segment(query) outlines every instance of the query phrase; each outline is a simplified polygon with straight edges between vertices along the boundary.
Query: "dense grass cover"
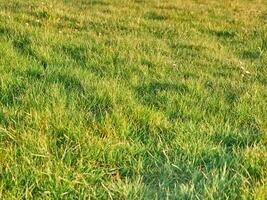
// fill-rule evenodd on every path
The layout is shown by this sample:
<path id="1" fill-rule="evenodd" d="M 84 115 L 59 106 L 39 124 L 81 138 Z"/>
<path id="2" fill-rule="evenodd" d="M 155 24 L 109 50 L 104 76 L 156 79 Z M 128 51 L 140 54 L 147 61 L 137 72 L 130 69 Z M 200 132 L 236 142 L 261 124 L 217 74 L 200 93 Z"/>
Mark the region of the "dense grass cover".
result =
<path id="1" fill-rule="evenodd" d="M 267 2 L 263 0 L 239 0 L 235 1 L 199 0 L 108 0 L 0 0 L 0 199 L 190 199 L 263 199 L 267 197 L 267 136 Z"/>

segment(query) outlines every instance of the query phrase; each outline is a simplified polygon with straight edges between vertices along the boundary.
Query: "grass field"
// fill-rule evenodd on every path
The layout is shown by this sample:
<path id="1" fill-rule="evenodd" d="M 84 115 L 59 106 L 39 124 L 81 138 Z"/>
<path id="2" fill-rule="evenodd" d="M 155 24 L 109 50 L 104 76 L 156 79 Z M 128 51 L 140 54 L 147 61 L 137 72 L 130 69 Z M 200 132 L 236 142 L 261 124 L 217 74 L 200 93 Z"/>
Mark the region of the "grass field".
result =
<path id="1" fill-rule="evenodd" d="M 0 0 L 0 199 L 215 199 L 267 199 L 267 2 L 263 0 L 239 0 L 233 1 L 197 0 L 44 0 Z"/>

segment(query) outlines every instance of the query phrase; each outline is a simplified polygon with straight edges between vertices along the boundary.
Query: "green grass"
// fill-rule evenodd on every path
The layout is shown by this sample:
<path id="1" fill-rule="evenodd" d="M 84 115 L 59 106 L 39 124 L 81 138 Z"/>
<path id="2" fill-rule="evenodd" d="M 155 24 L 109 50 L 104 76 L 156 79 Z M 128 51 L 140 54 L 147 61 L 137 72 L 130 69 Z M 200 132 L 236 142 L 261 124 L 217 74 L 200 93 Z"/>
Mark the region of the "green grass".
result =
<path id="1" fill-rule="evenodd" d="M 267 199 L 267 8 L 267 3 L 263 0 L 238 0 L 234 1 L 198 0 L 156 0 L 9 0 L 0 0 L 0 199 L 215 199 Z"/>

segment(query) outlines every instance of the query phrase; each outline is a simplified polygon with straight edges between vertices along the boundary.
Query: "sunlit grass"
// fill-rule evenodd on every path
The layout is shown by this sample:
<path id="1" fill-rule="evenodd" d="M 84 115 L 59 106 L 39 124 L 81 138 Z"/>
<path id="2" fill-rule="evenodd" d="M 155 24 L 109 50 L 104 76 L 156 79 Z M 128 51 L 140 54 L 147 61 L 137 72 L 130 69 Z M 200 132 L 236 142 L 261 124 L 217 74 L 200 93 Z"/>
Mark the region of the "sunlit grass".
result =
<path id="1" fill-rule="evenodd" d="M 133 1 L 69 0 L 47 0 L 43 1 L 25 0 L 0 1 L 0 199 L 265 199 L 267 195 L 266 181 L 267 173 L 266 135 L 267 129 L 267 4 L 263 1 L 182 1 L 178 0 L 158 1 L 137 0 Z"/>

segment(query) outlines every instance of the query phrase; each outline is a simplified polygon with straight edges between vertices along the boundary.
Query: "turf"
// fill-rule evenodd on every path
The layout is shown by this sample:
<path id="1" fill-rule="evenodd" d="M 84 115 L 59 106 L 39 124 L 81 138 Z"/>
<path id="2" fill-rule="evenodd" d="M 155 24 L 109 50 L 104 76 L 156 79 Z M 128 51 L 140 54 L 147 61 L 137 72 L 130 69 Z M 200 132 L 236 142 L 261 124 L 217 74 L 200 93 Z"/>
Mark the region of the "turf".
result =
<path id="1" fill-rule="evenodd" d="M 234 1 L 198 0 L 130 0 L 0 0 L 0 199 L 232 199 L 267 199 L 267 27 L 267 3 L 263 0 L 238 0 Z"/>

